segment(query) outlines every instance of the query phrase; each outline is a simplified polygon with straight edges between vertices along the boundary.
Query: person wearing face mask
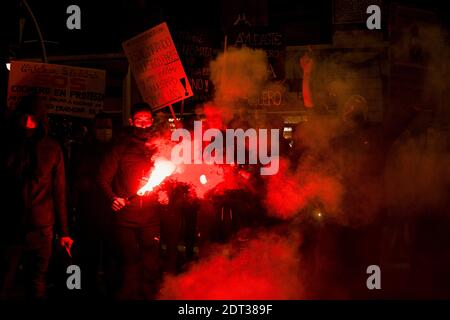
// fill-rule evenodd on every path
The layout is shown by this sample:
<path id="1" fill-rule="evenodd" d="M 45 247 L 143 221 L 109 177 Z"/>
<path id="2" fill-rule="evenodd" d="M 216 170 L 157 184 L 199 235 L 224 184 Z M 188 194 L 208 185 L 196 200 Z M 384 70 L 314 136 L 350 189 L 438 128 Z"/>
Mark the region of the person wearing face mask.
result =
<path id="1" fill-rule="evenodd" d="M 115 237 L 115 243 L 119 256 L 120 282 L 116 297 L 120 299 L 150 299 L 155 297 L 159 275 L 159 251 L 160 213 L 157 194 L 153 193 L 142 197 L 136 197 L 130 201 L 126 200 L 134 195 L 145 183 L 153 167 L 152 157 L 156 151 L 155 147 L 151 142 L 151 137 L 157 133 L 152 131 L 153 119 L 153 113 L 151 107 L 145 103 L 138 103 L 132 107 L 129 121 L 131 130 L 107 153 L 100 167 L 98 178 L 101 189 L 108 199 L 112 210 L 114 212 L 112 221 Z"/>
<path id="2" fill-rule="evenodd" d="M 41 299 L 46 297 L 46 277 L 52 250 L 54 229 L 58 232 L 60 245 L 70 252 L 73 241 L 69 236 L 66 203 L 66 186 L 63 154 L 59 144 L 47 136 L 47 111 L 43 102 L 35 94 L 23 98 L 16 107 L 6 125 L 1 127 L 6 131 L 0 135 L 3 140 L 0 168 L 0 200 L 3 205 L 0 216 L 0 298 L 10 299 L 17 288 L 15 279 L 19 265 L 23 261 L 26 278 L 25 291 L 28 297 Z"/>
<path id="3" fill-rule="evenodd" d="M 112 237 L 109 224 L 110 218 L 109 204 L 106 198 L 102 194 L 96 179 L 103 157 L 113 145 L 113 124 L 111 116 L 105 113 L 98 113 L 94 119 L 89 141 L 80 145 L 76 145 L 72 153 L 71 164 L 71 186 L 72 204 L 75 212 L 77 231 L 76 237 L 78 245 L 77 251 L 80 262 L 80 267 L 83 272 L 82 283 L 82 293 L 86 297 L 92 298 L 105 296 L 112 290 L 113 282 L 113 270 L 114 266 L 110 240 Z"/>

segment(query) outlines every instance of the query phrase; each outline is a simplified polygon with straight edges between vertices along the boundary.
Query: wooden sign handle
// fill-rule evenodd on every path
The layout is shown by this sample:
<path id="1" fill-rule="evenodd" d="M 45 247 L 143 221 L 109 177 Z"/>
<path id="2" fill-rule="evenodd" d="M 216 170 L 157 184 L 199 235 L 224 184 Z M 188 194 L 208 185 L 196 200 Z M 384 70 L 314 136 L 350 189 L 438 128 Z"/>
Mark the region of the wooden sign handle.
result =
<path id="1" fill-rule="evenodd" d="M 180 128 L 181 126 L 177 119 L 176 115 L 174 111 L 173 106 L 174 105 L 170 104 L 169 107 L 174 120 L 174 123 L 176 128 Z"/>

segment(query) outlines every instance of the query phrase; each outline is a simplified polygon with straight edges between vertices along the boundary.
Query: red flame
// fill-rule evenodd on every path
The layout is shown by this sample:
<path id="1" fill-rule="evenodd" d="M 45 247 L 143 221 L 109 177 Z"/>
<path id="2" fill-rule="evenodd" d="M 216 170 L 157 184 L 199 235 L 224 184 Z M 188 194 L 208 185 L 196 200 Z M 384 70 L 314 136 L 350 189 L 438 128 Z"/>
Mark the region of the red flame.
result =
<path id="1" fill-rule="evenodd" d="M 138 190 L 137 194 L 142 197 L 146 192 L 150 192 L 157 186 L 163 182 L 168 176 L 172 175 L 176 168 L 175 164 L 168 160 L 164 158 L 157 158 L 155 161 L 155 168 L 151 173 L 149 178 L 146 184 Z"/>

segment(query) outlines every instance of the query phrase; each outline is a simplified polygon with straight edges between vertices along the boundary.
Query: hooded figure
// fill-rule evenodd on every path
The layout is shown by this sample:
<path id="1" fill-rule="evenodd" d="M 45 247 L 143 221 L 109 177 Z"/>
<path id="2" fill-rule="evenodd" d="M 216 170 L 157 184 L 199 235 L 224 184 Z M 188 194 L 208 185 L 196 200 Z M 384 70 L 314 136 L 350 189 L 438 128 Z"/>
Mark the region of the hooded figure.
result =
<path id="1" fill-rule="evenodd" d="M 0 244 L 2 249 L 6 250 L 1 257 L 6 261 L 1 261 L 2 265 L 0 277 L 0 296 L 8 297 L 14 283 L 14 275 L 21 258 L 25 258 L 28 278 L 29 292 L 33 297 L 41 298 L 45 296 L 45 279 L 52 250 L 53 229 L 55 225 L 61 244 L 69 250 L 73 241 L 68 237 L 64 161 L 62 151 L 59 145 L 47 135 L 47 111 L 43 102 L 35 94 L 23 98 L 12 113 L 9 120 L 3 128 L 2 138 L 4 147 L 0 165 L 0 196 L 3 207 L 0 216 Z"/>

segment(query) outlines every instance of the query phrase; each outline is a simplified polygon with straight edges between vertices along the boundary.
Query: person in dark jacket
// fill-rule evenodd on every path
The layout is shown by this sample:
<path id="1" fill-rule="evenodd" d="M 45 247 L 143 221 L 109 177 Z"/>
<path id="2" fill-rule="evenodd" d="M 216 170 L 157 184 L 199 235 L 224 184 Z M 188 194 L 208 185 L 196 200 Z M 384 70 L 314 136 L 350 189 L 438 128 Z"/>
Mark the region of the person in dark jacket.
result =
<path id="1" fill-rule="evenodd" d="M 157 288 L 157 284 L 159 277 L 159 249 L 160 217 L 157 196 L 154 192 L 142 197 L 133 197 L 145 183 L 153 167 L 152 158 L 156 150 L 150 139 L 152 135 L 153 114 L 150 106 L 145 103 L 138 103 L 132 107 L 130 123 L 132 131 L 118 142 L 106 156 L 100 168 L 98 179 L 101 188 L 109 200 L 114 213 L 113 220 L 117 247 L 120 256 L 121 282 L 116 298 L 121 299 L 149 299 L 154 298 Z M 128 200 L 131 196 L 133 200 Z"/>
<path id="2" fill-rule="evenodd" d="M 0 242 L 1 253 L 0 294 L 2 298 L 10 298 L 14 287 L 16 272 L 22 259 L 25 259 L 25 268 L 27 276 L 27 293 L 33 298 L 44 298 L 46 294 L 46 275 L 52 250 L 52 245 L 55 225 L 59 236 L 60 243 L 69 253 L 73 242 L 69 236 L 67 227 L 66 190 L 63 153 L 59 145 L 47 135 L 47 112 L 44 104 L 37 96 L 31 95 L 23 98 L 12 113 L 11 118 L 3 128 L 7 131 L 2 134 L 4 151 L 1 158 L 0 176 L 0 192 L 1 202 L 4 206 L 1 211 Z"/>
<path id="3" fill-rule="evenodd" d="M 80 265 L 83 275 L 81 280 L 82 292 L 85 297 L 92 298 L 110 294 L 113 290 L 114 259 L 112 248 L 112 238 L 110 223 L 111 213 L 107 199 L 101 194 L 96 177 L 104 156 L 112 146 L 113 132 L 113 122 L 111 116 L 105 113 L 99 113 L 95 116 L 92 135 L 87 142 L 74 147 L 72 153 L 71 170 L 72 176 L 70 180 L 72 184 L 72 201 L 76 214 L 76 238 L 79 250 Z"/>

